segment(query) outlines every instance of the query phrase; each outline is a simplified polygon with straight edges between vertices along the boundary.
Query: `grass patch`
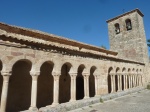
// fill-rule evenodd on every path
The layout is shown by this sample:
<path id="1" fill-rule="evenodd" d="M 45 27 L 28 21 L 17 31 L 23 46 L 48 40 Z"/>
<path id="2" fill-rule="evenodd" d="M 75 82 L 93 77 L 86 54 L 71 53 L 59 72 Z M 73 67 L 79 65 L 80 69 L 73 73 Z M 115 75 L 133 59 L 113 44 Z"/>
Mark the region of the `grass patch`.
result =
<path id="1" fill-rule="evenodd" d="M 150 90 L 150 84 L 148 84 L 147 87 L 148 90 Z"/>
<path id="2" fill-rule="evenodd" d="M 100 102 L 103 103 L 104 102 L 102 98 L 100 98 Z"/>
<path id="3" fill-rule="evenodd" d="M 91 104 L 89 107 L 92 108 Z"/>

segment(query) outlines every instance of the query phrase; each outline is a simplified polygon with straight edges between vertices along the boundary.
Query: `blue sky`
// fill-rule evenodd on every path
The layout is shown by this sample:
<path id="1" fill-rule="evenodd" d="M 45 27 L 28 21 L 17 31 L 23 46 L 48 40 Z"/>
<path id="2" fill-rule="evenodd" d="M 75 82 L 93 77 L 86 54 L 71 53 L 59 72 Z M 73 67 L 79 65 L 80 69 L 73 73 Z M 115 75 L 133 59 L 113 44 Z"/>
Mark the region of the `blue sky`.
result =
<path id="1" fill-rule="evenodd" d="M 109 48 L 108 30 L 106 20 L 110 19 L 123 13 L 123 9 L 126 13 L 127 12 L 136 8 L 139 8 L 145 16 L 144 15 L 144 20 L 145 28 L 147 39 L 150 38 L 150 1 L 146 0 L 92 0 L 1 0 L 0 7 L 0 22 L 2 22 L 13 25 L 28 28 L 39 30 L 53 34 L 54 34 L 72 39 L 97 46 L 99 46 L 103 45 L 107 47 L 108 50 Z"/>

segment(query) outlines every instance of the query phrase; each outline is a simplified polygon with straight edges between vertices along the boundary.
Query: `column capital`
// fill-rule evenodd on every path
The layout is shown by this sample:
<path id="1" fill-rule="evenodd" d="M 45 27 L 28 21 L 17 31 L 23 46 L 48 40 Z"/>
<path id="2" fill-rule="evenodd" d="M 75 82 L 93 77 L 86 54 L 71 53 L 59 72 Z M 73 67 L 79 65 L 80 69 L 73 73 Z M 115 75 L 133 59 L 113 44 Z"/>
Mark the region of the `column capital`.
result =
<path id="1" fill-rule="evenodd" d="M 117 73 L 109 73 L 109 75 L 115 75 Z"/>
<path id="2" fill-rule="evenodd" d="M 122 72 L 123 75 L 128 75 L 128 73 L 126 72 Z"/>
<path id="3" fill-rule="evenodd" d="M 77 73 L 73 72 L 69 72 L 69 75 L 72 76 L 77 76 Z"/>
<path id="4" fill-rule="evenodd" d="M 1 71 L 1 75 L 4 76 L 11 76 L 12 74 L 12 72 L 10 71 Z"/>
<path id="5" fill-rule="evenodd" d="M 56 72 L 52 72 L 52 76 L 54 77 L 54 80 L 59 80 L 59 78 L 61 74 L 61 73 Z"/>
<path id="6" fill-rule="evenodd" d="M 118 75 L 122 75 L 122 73 L 118 72 L 119 73 L 115 73 Z"/>
<path id="7" fill-rule="evenodd" d="M 96 78 L 100 78 L 100 75 L 98 74 L 94 74 L 95 79 Z"/>
<path id="8" fill-rule="evenodd" d="M 39 76 L 40 75 L 40 71 L 30 71 L 30 75 L 33 76 Z"/>
<path id="9" fill-rule="evenodd" d="M 86 77 L 87 76 L 89 76 L 89 73 L 82 73 L 82 75 Z"/>

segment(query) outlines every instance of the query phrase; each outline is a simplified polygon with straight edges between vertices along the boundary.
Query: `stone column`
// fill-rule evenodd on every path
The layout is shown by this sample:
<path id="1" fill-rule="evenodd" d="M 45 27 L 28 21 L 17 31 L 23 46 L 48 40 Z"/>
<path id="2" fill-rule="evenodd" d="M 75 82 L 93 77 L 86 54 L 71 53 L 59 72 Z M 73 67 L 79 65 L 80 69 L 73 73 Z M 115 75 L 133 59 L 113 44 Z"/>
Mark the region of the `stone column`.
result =
<path id="1" fill-rule="evenodd" d="M 114 87 L 114 92 L 116 92 L 116 87 L 115 76 L 117 74 L 114 74 L 113 77 L 113 81 L 114 85 L 113 83 Z"/>
<path id="2" fill-rule="evenodd" d="M 136 87 L 136 76 L 137 74 L 135 72 L 134 77 L 134 87 Z"/>
<path id="3" fill-rule="evenodd" d="M 84 96 L 85 94 L 84 99 L 89 98 L 89 77 L 88 73 L 83 73 L 84 81 Z"/>
<path id="4" fill-rule="evenodd" d="M 125 89 L 125 73 L 123 73 L 123 75 L 124 81 L 123 79 L 124 85 L 124 91 Z"/>
<path id="5" fill-rule="evenodd" d="M 141 86 L 141 73 L 139 73 L 138 76 L 138 86 Z"/>
<path id="6" fill-rule="evenodd" d="M 98 96 L 99 94 L 98 90 L 99 92 L 99 77 L 100 77 L 97 73 L 95 76 L 94 74 L 95 82 L 95 96 Z"/>
<path id="7" fill-rule="evenodd" d="M 137 88 L 138 84 L 138 72 L 136 75 L 136 80 L 135 83 L 136 81 L 135 85 Z"/>
<path id="8" fill-rule="evenodd" d="M 5 112 L 6 110 L 7 99 L 8 93 L 9 79 L 11 75 L 11 72 L 7 72 L 3 71 L 1 73 L 3 77 L 3 84 L 1 96 L 1 110 L 0 108 L 1 111 L 0 112 Z"/>
<path id="9" fill-rule="evenodd" d="M 76 101 L 76 79 L 77 73 L 69 73 L 71 77 L 71 90 L 70 88 L 71 92 L 71 97 L 70 102 L 75 101 Z"/>
<path id="10" fill-rule="evenodd" d="M 133 72 L 133 87 L 135 87 L 135 74 Z"/>
<path id="11" fill-rule="evenodd" d="M 127 89 L 128 82 L 127 78 L 128 80 L 127 73 L 125 73 L 125 74 L 125 89 Z"/>
<path id="12" fill-rule="evenodd" d="M 142 74 L 140 74 L 140 86 L 144 85 L 143 84 L 142 78 Z"/>
<path id="13" fill-rule="evenodd" d="M 129 72 L 128 76 L 129 86 L 129 90 L 131 87 L 131 77 Z"/>
<path id="14" fill-rule="evenodd" d="M 60 73 L 52 72 L 52 74 L 54 78 L 54 82 L 53 95 L 53 101 L 52 106 L 55 106 L 59 104 L 59 81 Z"/>
<path id="15" fill-rule="evenodd" d="M 119 81 L 120 79 L 120 89 L 122 92 L 122 74 L 121 72 L 119 77 L 120 77 Z"/>
<path id="16" fill-rule="evenodd" d="M 38 109 L 36 105 L 37 101 L 37 83 L 38 77 L 40 74 L 40 72 L 35 72 L 31 71 L 30 74 L 32 77 L 32 84 L 31 97 L 31 105 L 29 109 L 30 110 L 36 111 L 35 110 L 37 111 Z"/>
<path id="17" fill-rule="evenodd" d="M 133 88 L 133 74 L 131 74 L 131 88 Z"/>
<path id="18" fill-rule="evenodd" d="M 114 87 L 113 83 L 114 85 L 113 80 L 113 74 L 110 75 L 111 79 L 111 93 L 115 92 L 114 91 Z"/>
<path id="19" fill-rule="evenodd" d="M 117 72 L 117 76 L 118 84 L 118 91 L 120 91 L 120 85 L 119 74 Z"/>

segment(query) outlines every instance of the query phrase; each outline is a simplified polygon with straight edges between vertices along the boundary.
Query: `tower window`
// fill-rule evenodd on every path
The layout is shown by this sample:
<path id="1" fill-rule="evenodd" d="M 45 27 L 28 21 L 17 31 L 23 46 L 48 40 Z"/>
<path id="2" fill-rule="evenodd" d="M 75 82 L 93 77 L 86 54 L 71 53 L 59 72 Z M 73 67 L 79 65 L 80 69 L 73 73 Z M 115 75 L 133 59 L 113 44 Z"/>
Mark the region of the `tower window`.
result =
<path id="1" fill-rule="evenodd" d="M 127 31 L 132 29 L 132 26 L 131 21 L 132 20 L 128 19 L 124 22 L 126 22 L 126 27 Z"/>
<path id="2" fill-rule="evenodd" d="M 116 34 L 119 34 L 120 32 L 120 27 L 118 23 L 116 23 L 115 26 L 115 30 Z"/>

